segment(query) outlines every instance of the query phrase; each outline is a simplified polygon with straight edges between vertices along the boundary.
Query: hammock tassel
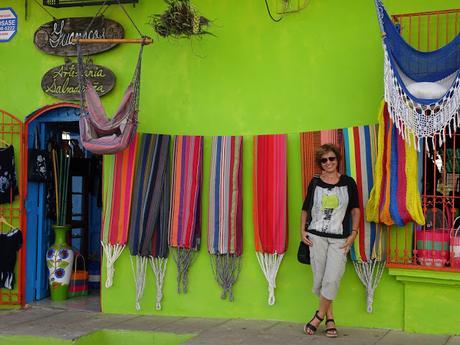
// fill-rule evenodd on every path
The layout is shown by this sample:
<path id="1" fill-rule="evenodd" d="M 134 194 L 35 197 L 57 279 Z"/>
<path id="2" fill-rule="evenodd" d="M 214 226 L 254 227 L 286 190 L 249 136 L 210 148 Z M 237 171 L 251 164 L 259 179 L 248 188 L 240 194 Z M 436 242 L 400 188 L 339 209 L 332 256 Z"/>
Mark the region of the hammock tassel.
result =
<path id="1" fill-rule="evenodd" d="M 358 276 L 366 289 L 367 301 L 367 312 L 372 314 L 373 308 L 373 303 L 375 290 L 381 279 L 385 266 L 385 262 L 373 259 L 372 261 L 368 262 L 359 262 L 353 261 L 354 266 Z"/>
<path id="2" fill-rule="evenodd" d="M 161 257 L 149 257 L 151 267 L 155 276 L 156 288 L 156 310 L 161 310 L 161 303 L 163 296 L 163 291 L 164 277 L 166 272 L 167 264 L 168 259 Z"/>
<path id="3" fill-rule="evenodd" d="M 234 300 L 233 290 L 233 286 L 238 278 L 240 272 L 241 264 L 240 256 L 238 256 L 235 254 L 217 254 L 211 256 L 211 265 L 216 279 L 219 285 L 223 289 L 221 299 L 226 299 L 228 295 L 228 297 L 231 302 Z"/>
<path id="4" fill-rule="evenodd" d="M 193 252 L 191 249 L 183 248 L 177 248 L 176 254 L 174 258 L 177 265 L 178 274 L 177 277 L 178 289 L 178 293 L 187 293 L 188 283 L 188 273 L 193 257 Z"/>
<path id="5" fill-rule="evenodd" d="M 268 294 L 269 292 L 268 303 L 270 305 L 275 305 L 275 297 L 276 279 L 277 273 L 284 255 L 285 254 L 277 254 L 276 252 L 273 254 L 258 252 L 256 252 L 256 255 L 262 270 L 266 279 L 268 283 Z"/>
<path id="6" fill-rule="evenodd" d="M 113 279 L 115 271 L 114 266 L 115 261 L 118 259 L 125 247 L 125 245 L 116 244 L 114 245 L 107 243 L 101 242 L 106 258 L 106 262 L 107 276 L 105 284 L 105 288 L 110 288 L 113 284 Z"/>
<path id="7" fill-rule="evenodd" d="M 143 256 L 136 256 L 136 269 L 134 266 L 133 260 L 133 256 L 130 256 L 131 263 L 131 267 L 133 272 L 134 281 L 136 286 L 136 310 L 140 312 L 141 308 L 140 301 L 143 296 L 144 292 L 146 275 L 147 261 L 148 258 Z"/>

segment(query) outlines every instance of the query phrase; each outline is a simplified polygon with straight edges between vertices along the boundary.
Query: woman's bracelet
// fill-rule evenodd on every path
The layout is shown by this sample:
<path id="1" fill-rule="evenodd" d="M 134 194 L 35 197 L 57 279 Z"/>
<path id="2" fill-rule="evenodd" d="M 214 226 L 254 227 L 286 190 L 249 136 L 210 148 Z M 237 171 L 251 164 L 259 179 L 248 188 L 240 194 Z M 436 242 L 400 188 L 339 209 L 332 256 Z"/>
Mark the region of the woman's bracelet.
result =
<path id="1" fill-rule="evenodd" d="M 358 230 L 354 229 L 350 232 L 356 232 L 358 235 Z"/>

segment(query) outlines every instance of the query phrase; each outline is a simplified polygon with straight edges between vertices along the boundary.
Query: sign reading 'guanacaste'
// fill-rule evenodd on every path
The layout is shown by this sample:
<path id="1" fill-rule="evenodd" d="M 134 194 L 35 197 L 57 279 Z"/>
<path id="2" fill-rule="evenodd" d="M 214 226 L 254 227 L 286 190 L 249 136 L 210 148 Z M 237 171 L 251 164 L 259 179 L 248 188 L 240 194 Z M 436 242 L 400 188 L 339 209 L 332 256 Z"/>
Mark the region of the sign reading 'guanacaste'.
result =
<path id="1" fill-rule="evenodd" d="M 80 38 L 93 38 L 97 39 L 106 38 L 124 38 L 124 30 L 121 24 L 101 16 L 94 19 L 91 17 L 86 17 L 64 18 L 49 22 L 39 27 L 34 36 L 34 42 L 37 48 L 48 54 L 62 56 L 77 56 L 77 51 L 76 44 L 72 42 L 73 39 Z M 99 43 L 95 44 L 85 44 L 81 45 L 82 55 L 90 55 L 106 51 L 116 46 L 116 43 Z"/>
<path id="2" fill-rule="evenodd" d="M 44 75 L 41 82 L 41 86 L 44 92 L 54 97 L 65 100 L 80 100 L 80 90 L 78 78 L 77 63 L 68 63 L 63 65 L 53 68 Z M 85 68 L 85 75 L 87 79 L 91 81 L 95 89 L 99 96 L 103 96 L 112 90 L 115 84 L 115 76 L 113 72 L 107 68 L 99 65 L 91 64 L 87 64 Z"/>

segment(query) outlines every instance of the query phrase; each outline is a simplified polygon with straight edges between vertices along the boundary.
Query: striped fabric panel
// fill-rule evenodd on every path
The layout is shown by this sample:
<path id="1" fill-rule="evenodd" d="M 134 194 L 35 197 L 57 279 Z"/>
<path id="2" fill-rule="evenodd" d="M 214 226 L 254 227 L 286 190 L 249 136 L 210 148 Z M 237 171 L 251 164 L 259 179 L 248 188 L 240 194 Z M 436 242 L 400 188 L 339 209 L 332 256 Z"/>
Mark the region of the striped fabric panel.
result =
<path id="1" fill-rule="evenodd" d="M 189 249 L 195 249 L 199 246 L 201 217 L 200 211 L 201 197 L 200 199 L 202 176 L 202 163 L 203 137 L 199 136 L 175 136 L 173 146 L 172 169 L 171 204 L 170 212 L 169 231 L 169 245 L 173 247 Z"/>
<path id="2" fill-rule="evenodd" d="M 314 175 L 320 174 L 321 170 L 316 164 L 315 159 L 315 152 L 321 145 L 329 143 L 335 145 L 340 149 L 343 157 L 343 135 L 341 129 L 330 130 L 316 131 L 300 133 L 301 149 L 301 158 L 302 180 L 302 197 L 305 198 L 308 185 Z M 339 171 L 344 171 L 344 161 L 342 160 L 339 167 Z"/>
<path id="3" fill-rule="evenodd" d="M 104 212 L 103 229 L 103 240 L 112 245 L 119 244 L 123 245 L 127 243 L 131 204 L 131 199 L 134 176 L 134 171 L 135 161 L 138 139 L 137 135 L 129 146 L 125 150 L 114 155 L 114 158 L 110 157 L 105 158 L 106 163 L 110 164 L 113 159 L 113 169 L 111 166 L 106 170 L 108 171 L 107 182 L 106 207 Z"/>
<path id="4" fill-rule="evenodd" d="M 254 137 L 254 168 L 253 172 L 254 188 L 254 201 L 253 206 L 255 237 L 255 247 L 257 252 L 283 254 L 287 248 L 287 135 L 261 135 Z"/>
<path id="5" fill-rule="evenodd" d="M 131 255 L 151 256 L 153 253 L 153 244 L 158 245 L 162 243 L 163 253 L 167 246 L 167 220 L 160 222 L 160 218 L 165 216 L 161 209 L 165 198 L 169 202 L 169 190 L 165 189 L 165 184 L 169 184 L 167 174 L 169 162 L 169 151 L 170 137 L 166 135 L 140 134 L 136 163 L 136 173 L 133 188 L 133 199 L 131 209 L 130 231 L 129 244 Z M 157 235 L 155 243 L 153 240 L 154 236 L 157 232 L 161 232 Z"/>
<path id="6" fill-rule="evenodd" d="M 234 254 L 241 255 L 242 251 L 242 144 L 243 138 L 240 136 L 236 137 L 228 136 L 219 136 L 212 139 L 212 149 L 211 166 L 209 190 L 208 227 L 208 250 L 210 254 Z"/>
<path id="7" fill-rule="evenodd" d="M 346 174 L 354 178 L 357 183 L 360 207 L 363 207 L 367 203 L 372 188 L 374 184 L 374 178 L 373 169 L 375 162 L 375 154 L 377 147 L 377 125 L 372 125 L 368 126 L 362 126 L 343 129 L 345 156 Z M 357 242 L 356 240 L 350 254 L 353 260 L 361 262 L 365 262 L 373 258 L 376 254 L 374 248 L 379 225 L 365 221 L 365 215 L 362 211 L 359 226 L 360 230 Z"/>

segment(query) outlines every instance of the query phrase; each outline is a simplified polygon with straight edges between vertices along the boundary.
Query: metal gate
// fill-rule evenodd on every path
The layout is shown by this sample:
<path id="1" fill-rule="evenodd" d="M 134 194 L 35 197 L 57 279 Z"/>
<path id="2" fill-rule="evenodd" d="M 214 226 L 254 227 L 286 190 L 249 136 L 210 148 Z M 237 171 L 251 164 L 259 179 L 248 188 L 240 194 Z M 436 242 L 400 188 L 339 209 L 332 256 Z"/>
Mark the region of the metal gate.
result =
<path id="1" fill-rule="evenodd" d="M 16 227 L 22 230 L 23 243 L 22 247 L 18 252 L 15 271 L 16 281 L 12 290 L 6 288 L 0 289 L 0 305 L 24 305 L 25 262 L 25 250 L 24 245 L 26 236 L 26 232 L 24 227 L 25 221 L 25 217 L 23 205 L 24 185 L 23 183 L 24 179 L 23 173 L 24 167 L 24 150 L 23 123 L 14 116 L 4 110 L 0 110 L 0 145 L 4 148 L 9 146 L 13 146 L 14 150 L 18 195 L 15 196 L 11 189 L 9 202 L 0 204 L 0 217 L 3 217 L 4 221 L 0 220 L 0 232 L 5 233 L 11 229 L 11 226 Z"/>

